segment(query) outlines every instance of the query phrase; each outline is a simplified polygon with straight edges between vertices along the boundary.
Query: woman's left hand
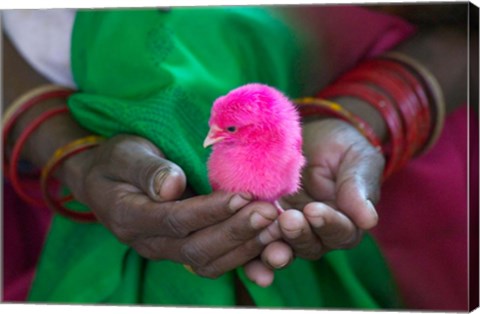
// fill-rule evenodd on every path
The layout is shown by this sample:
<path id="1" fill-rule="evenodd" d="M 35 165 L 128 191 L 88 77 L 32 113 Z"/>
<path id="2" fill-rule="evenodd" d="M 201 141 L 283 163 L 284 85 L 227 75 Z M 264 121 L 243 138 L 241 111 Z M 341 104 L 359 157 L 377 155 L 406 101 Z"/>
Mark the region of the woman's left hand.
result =
<path id="1" fill-rule="evenodd" d="M 379 199 L 381 179 L 385 161 L 383 156 L 352 126 L 338 119 L 325 119 L 308 122 L 304 126 L 304 152 L 308 162 L 303 174 L 303 189 L 293 196 L 286 198 L 281 202 L 283 208 L 296 208 L 287 210 L 259 236 L 266 243 L 279 239 L 267 245 L 260 258 L 245 265 L 245 272 L 249 278 L 263 286 L 269 285 L 273 280 L 273 270 L 285 267 L 296 257 L 312 260 L 318 259 L 331 250 L 352 248 L 360 242 L 364 230 L 372 229 L 377 223 L 378 217 L 374 205 Z"/>

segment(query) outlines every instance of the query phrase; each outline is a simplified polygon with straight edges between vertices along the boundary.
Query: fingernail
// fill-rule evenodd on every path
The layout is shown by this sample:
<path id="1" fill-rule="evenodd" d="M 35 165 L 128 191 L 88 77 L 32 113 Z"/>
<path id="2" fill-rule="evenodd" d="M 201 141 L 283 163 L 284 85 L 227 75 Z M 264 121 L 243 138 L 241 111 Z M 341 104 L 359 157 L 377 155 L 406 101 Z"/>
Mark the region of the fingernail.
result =
<path id="1" fill-rule="evenodd" d="M 289 259 L 285 262 L 281 264 L 277 265 L 272 265 L 271 264 L 272 268 L 278 269 L 281 269 L 289 265 L 294 260 L 291 258 Z"/>
<path id="2" fill-rule="evenodd" d="M 157 194 L 161 200 L 171 200 L 176 198 L 180 196 L 184 189 L 181 185 L 183 184 L 179 177 L 181 174 L 175 171 L 169 169 L 165 169 L 167 170 L 159 172 L 155 178 L 156 183 L 155 184 L 158 188 Z"/>
<path id="3" fill-rule="evenodd" d="M 278 226 L 278 221 L 276 220 L 271 224 L 257 236 L 259 241 L 262 245 L 266 245 L 276 240 L 281 238 L 281 235 L 280 230 Z"/>
<path id="4" fill-rule="evenodd" d="M 304 212 L 304 213 L 307 218 L 307 219 L 312 226 L 316 228 L 320 228 L 324 226 L 326 222 L 324 217 L 327 210 L 326 205 L 322 203 L 311 203 L 309 204 L 308 204 Z"/>
<path id="5" fill-rule="evenodd" d="M 378 213 L 377 212 L 374 205 L 373 204 L 370 200 L 367 200 L 366 202 L 368 210 L 369 210 L 372 215 L 372 216 L 377 217 L 378 217 Z"/>
<path id="6" fill-rule="evenodd" d="M 155 177 L 155 186 L 157 190 L 157 193 L 161 199 L 164 199 L 169 196 L 169 192 L 171 189 L 172 182 L 171 178 L 169 181 L 169 174 L 170 172 L 168 168 L 165 168 L 158 172 Z"/>
<path id="7" fill-rule="evenodd" d="M 231 199 L 228 206 L 234 212 L 235 212 L 247 205 L 247 204 L 251 202 L 251 200 L 248 195 L 236 194 L 238 195 L 234 195 Z"/>
<path id="8" fill-rule="evenodd" d="M 288 214 L 288 219 L 283 219 L 281 224 L 281 228 L 282 232 L 286 238 L 291 239 L 295 239 L 301 236 L 305 231 L 305 227 L 308 222 L 307 221 L 303 213 L 297 210 L 290 210 L 285 214 Z"/>
<path id="9" fill-rule="evenodd" d="M 283 231 L 286 237 L 293 240 L 294 239 L 298 238 L 303 232 L 303 229 L 294 229 L 290 230 L 283 228 Z"/>
<path id="10" fill-rule="evenodd" d="M 256 230 L 263 228 L 267 226 L 273 221 L 263 216 L 257 212 L 254 212 L 250 217 L 250 223 L 252 228 Z"/>
<path id="11" fill-rule="evenodd" d="M 369 229 L 374 227 L 378 222 L 379 217 L 374 205 L 373 204 L 370 200 L 367 200 L 366 203 L 368 209 L 372 217 L 373 218 L 371 223 L 369 225 L 365 226 L 365 229 Z"/>

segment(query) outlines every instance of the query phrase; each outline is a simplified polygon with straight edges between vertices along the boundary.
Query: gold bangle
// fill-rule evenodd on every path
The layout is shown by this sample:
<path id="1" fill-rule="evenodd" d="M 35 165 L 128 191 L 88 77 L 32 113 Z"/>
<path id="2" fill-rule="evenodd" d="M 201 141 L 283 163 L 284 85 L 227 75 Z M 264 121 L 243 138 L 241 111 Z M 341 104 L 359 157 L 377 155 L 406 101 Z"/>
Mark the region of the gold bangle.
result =
<path id="1" fill-rule="evenodd" d="M 104 141 L 103 137 L 95 135 L 91 135 L 73 141 L 57 149 L 42 170 L 41 177 L 41 184 L 42 194 L 48 206 L 57 213 L 75 220 L 83 222 L 91 222 L 96 221 L 96 218 L 92 212 L 79 212 L 68 209 L 61 204 L 61 201 L 57 200 L 50 194 L 49 185 L 49 180 L 56 169 L 65 159 L 75 154 L 93 147 Z M 71 198 L 66 197 L 70 200 Z"/>
<path id="2" fill-rule="evenodd" d="M 189 272 L 195 275 L 196 275 L 195 271 L 193 269 L 190 265 L 186 264 L 183 264 L 184 268 Z"/>
<path id="3" fill-rule="evenodd" d="M 47 85 L 42 85 L 31 90 L 23 94 L 13 101 L 11 105 L 7 108 L 3 114 L 2 122 L 4 125 L 8 121 L 28 102 L 32 99 L 41 95 L 44 94 L 58 91 L 59 92 L 65 91 L 70 93 L 74 91 L 73 90 L 65 87 L 53 84 L 45 84 Z"/>
<path id="4" fill-rule="evenodd" d="M 438 81 L 432 73 L 423 65 L 418 61 L 402 53 L 396 52 L 389 52 L 382 55 L 382 57 L 400 62 L 408 67 L 416 73 L 421 79 L 428 90 L 433 104 L 429 106 L 434 109 L 434 117 L 435 115 L 434 123 L 429 138 L 422 148 L 419 149 L 416 153 L 417 156 L 425 153 L 430 150 L 437 141 L 441 134 L 444 124 L 446 112 L 446 108 L 444 96 Z"/>
<path id="5" fill-rule="evenodd" d="M 382 148 L 380 140 L 371 127 L 361 118 L 347 110 L 337 103 L 327 99 L 310 97 L 303 97 L 305 98 L 294 99 L 293 102 L 298 106 L 300 113 L 303 118 L 315 115 L 327 117 L 335 117 L 344 120 L 352 125 L 370 142 L 372 146 L 380 152 L 382 152 Z"/>

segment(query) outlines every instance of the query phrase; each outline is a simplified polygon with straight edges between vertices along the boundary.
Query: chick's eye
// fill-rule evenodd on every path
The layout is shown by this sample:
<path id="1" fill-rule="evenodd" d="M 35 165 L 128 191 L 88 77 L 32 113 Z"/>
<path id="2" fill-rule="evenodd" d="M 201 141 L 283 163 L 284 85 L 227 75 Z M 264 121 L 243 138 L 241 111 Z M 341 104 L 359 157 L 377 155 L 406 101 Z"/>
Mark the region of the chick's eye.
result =
<path id="1" fill-rule="evenodd" d="M 226 128 L 227 131 L 231 133 L 233 133 L 238 129 L 234 126 L 230 126 Z"/>

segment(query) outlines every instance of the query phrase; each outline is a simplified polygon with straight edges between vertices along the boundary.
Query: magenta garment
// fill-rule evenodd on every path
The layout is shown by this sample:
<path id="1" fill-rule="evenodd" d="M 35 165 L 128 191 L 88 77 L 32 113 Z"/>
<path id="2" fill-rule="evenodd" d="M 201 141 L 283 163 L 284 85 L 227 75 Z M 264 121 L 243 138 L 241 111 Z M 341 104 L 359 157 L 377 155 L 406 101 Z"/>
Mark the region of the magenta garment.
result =
<path id="1" fill-rule="evenodd" d="M 36 207 L 26 204 L 15 192 L 11 185 L 4 179 L 3 194 L 3 291 L 2 301 L 25 301 L 29 288 L 34 276 L 35 266 L 40 254 L 44 239 L 50 223 L 52 215 L 50 210 L 45 207 Z M 30 180 L 26 180 L 22 183 L 29 191 L 37 188 L 37 184 Z"/>
<path id="2" fill-rule="evenodd" d="M 463 107 L 448 118 L 440 141 L 428 154 L 413 161 L 385 183 L 380 207 L 380 224 L 374 232 L 398 282 L 407 307 L 419 309 L 464 309 L 467 295 L 466 258 L 466 126 L 467 112 Z M 414 28 L 398 18 L 351 6 L 322 6 L 316 11 L 328 44 L 332 70 L 339 74 L 347 70 L 365 58 L 377 55 L 406 39 L 414 33 Z M 7 183 L 4 187 L 4 296 L 3 301 L 24 301 L 33 276 L 35 267 L 52 214 L 46 209 L 28 207 L 16 195 Z"/>
<path id="3" fill-rule="evenodd" d="M 468 241 L 467 220 L 468 216 L 467 195 L 467 106 L 463 106 L 448 116 L 445 127 L 438 142 L 431 151 L 413 160 L 397 174 L 392 175 L 382 188 L 382 196 L 378 208 L 380 218 L 379 223 L 373 232 L 390 265 L 407 305 L 417 309 L 444 310 L 468 310 L 468 266 L 467 247 Z M 471 142 L 478 145 L 478 134 L 470 133 L 473 138 Z M 471 186 L 471 194 L 479 189 Z"/>
<path id="4" fill-rule="evenodd" d="M 467 109 L 464 105 L 448 117 L 440 140 L 430 152 L 413 160 L 403 169 L 389 179 L 382 188 L 382 198 L 378 206 L 380 222 L 373 232 L 391 267 L 407 306 L 414 309 L 457 310 L 467 311 L 468 291 L 467 244 L 468 239 L 467 228 L 467 117 Z M 323 9 L 317 13 L 322 16 L 333 68 L 340 73 L 350 68 L 365 58 L 375 56 L 391 48 L 414 33 L 414 28 L 398 18 L 384 14 L 369 11 L 363 8 L 334 6 Z M 478 139 L 470 142 L 478 145 Z M 478 191 L 477 187 L 470 190 Z"/>

